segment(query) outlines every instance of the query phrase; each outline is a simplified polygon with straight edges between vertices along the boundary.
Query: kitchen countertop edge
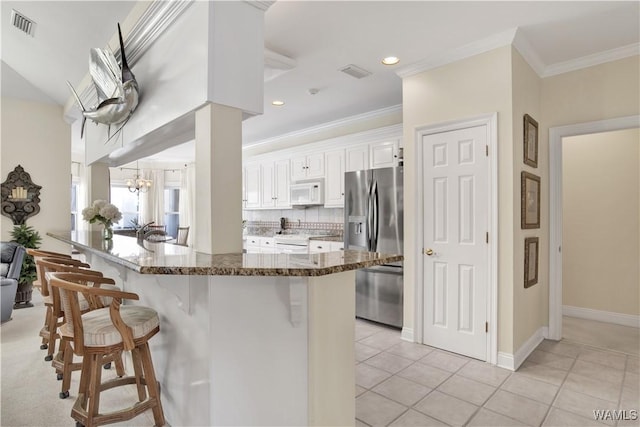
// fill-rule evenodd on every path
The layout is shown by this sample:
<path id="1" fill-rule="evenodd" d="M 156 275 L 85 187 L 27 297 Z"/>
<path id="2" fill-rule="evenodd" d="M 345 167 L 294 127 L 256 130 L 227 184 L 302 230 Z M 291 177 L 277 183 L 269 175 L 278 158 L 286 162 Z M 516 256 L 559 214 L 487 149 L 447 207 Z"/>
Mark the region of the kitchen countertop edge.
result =
<path id="1" fill-rule="evenodd" d="M 150 253 L 155 253 L 151 248 L 161 250 L 166 243 L 147 243 L 139 249 L 139 253 L 126 258 L 110 253 L 108 249 L 94 246 L 73 236 L 71 232 L 46 232 L 48 236 L 96 255 L 141 274 L 178 275 L 254 276 L 283 276 L 310 277 L 321 276 L 402 261 L 403 255 L 346 250 L 346 251 L 301 255 L 273 254 L 248 254 L 236 253 L 212 255 L 201 253 L 185 247 L 175 248 L 180 251 L 172 265 L 164 265 L 159 261 L 142 262 L 138 259 L 153 257 Z M 130 239 L 135 242 L 135 238 L 121 236 L 113 240 Z M 100 232 L 93 232 L 88 235 L 99 236 Z M 271 266 L 255 265 L 257 264 L 268 264 Z M 308 264 L 292 266 L 289 264 L 302 264 Z M 100 239 L 92 239 L 99 243 Z M 117 248 L 117 242 L 113 243 Z"/>

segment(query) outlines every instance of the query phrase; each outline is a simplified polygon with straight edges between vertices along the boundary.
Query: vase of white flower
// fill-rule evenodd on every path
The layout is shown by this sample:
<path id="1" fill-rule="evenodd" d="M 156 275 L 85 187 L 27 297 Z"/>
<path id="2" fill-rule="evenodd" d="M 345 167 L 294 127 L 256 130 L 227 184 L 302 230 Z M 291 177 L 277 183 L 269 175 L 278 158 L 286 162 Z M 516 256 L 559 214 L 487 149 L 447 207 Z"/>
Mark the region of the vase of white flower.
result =
<path id="1" fill-rule="evenodd" d="M 116 206 L 103 200 L 97 200 L 92 203 L 93 204 L 82 211 L 83 219 L 91 223 L 99 222 L 104 226 L 102 234 L 104 240 L 111 240 L 113 237 L 113 224 L 118 222 L 122 219 L 122 215 Z"/>

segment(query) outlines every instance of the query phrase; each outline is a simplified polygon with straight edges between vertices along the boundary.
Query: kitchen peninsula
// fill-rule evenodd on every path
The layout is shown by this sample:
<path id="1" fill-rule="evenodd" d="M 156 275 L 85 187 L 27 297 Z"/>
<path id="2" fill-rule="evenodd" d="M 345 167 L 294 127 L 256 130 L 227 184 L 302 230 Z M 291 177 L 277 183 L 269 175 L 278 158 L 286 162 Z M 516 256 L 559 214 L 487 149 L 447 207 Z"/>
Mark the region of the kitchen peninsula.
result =
<path id="1" fill-rule="evenodd" d="M 135 238 L 115 235 L 112 241 L 102 241 L 99 232 L 46 233 L 78 249 L 94 268 L 115 279 L 124 290 L 137 293 L 141 301 L 129 302 L 153 307 L 160 315 L 161 333 L 150 341 L 157 376 L 161 384 L 163 404 L 167 421 L 172 425 L 352 425 L 355 421 L 355 365 L 354 361 L 355 269 L 402 260 L 402 256 L 353 251 L 306 254 L 233 254 L 207 255 L 185 247 L 164 243 L 139 242 Z"/>

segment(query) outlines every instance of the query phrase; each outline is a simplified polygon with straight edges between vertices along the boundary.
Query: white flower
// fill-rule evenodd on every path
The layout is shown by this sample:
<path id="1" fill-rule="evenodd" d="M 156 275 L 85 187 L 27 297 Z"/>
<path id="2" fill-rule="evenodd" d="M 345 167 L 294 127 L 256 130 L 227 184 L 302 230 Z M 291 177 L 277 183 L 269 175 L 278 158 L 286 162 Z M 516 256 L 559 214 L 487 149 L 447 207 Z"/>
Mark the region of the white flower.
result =
<path id="1" fill-rule="evenodd" d="M 122 218 L 122 214 L 116 206 L 103 200 L 97 200 L 92 203 L 92 205 L 82 210 L 83 219 L 91 223 L 97 222 L 97 221 L 102 223 L 106 226 L 111 226 L 115 223 L 119 222 Z"/>
<path id="2" fill-rule="evenodd" d="M 83 219 L 86 221 L 90 221 L 95 217 L 96 213 L 95 209 L 92 207 L 88 207 L 82 210 Z"/>
<path id="3" fill-rule="evenodd" d="M 104 200 L 102 200 L 98 199 L 100 200 L 95 200 L 92 205 L 96 210 L 97 211 L 98 211 L 105 206 L 108 202 Z"/>

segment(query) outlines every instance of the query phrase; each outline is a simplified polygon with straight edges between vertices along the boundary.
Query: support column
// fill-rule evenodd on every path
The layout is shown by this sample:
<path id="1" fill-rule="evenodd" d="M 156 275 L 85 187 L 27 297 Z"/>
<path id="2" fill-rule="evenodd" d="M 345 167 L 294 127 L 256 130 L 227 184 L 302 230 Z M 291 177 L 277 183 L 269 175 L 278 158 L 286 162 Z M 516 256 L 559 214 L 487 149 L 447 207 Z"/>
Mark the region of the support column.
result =
<path id="1" fill-rule="evenodd" d="M 86 167 L 87 199 L 86 205 L 89 206 L 96 200 L 103 200 L 110 201 L 110 173 L 108 165 L 104 163 L 100 163 L 96 162 Z M 102 226 L 98 224 L 93 224 L 88 227 L 93 230 L 98 230 L 102 229 Z M 87 206 L 80 206 L 79 205 L 80 210 Z M 87 222 L 83 221 L 80 221 L 81 224 Z"/>
<path id="2" fill-rule="evenodd" d="M 242 124 L 242 111 L 236 108 L 210 103 L 196 111 L 195 120 L 196 170 L 195 223 L 194 250 L 211 254 L 234 253 L 242 252 L 242 150 L 241 146 Z"/>

